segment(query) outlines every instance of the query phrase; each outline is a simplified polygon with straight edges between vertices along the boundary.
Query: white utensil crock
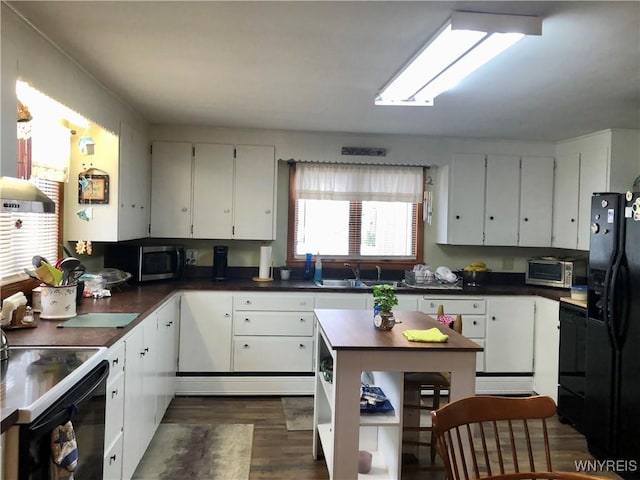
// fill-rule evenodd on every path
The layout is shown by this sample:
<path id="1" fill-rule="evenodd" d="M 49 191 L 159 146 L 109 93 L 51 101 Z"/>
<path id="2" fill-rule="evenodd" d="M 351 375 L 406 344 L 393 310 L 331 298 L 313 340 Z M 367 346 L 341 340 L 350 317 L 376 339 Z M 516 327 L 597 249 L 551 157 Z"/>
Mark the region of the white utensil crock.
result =
<path id="1" fill-rule="evenodd" d="M 41 308 L 40 319 L 62 319 L 71 318 L 76 316 L 76 285 L 64 286 L 47 286 L 43 285 L 41 287 Z"/>

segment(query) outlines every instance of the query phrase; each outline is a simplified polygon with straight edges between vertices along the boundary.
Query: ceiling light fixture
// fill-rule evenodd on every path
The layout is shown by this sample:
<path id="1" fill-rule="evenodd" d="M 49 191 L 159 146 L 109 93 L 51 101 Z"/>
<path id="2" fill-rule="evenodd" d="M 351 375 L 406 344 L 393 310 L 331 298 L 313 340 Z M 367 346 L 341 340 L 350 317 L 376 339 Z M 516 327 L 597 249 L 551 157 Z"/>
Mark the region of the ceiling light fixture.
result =
<path id="1" fill-rule="evenodd" d="M 445 24 L 380 91 L 375 100 L 375 105 L 412 106 L 431 106 L 435 97 L 454 86 L 465 77 L 511 46 L 526 35 L 542 35 L 542 21 L 541 17 L 464 12 L 454 12 Z"/>

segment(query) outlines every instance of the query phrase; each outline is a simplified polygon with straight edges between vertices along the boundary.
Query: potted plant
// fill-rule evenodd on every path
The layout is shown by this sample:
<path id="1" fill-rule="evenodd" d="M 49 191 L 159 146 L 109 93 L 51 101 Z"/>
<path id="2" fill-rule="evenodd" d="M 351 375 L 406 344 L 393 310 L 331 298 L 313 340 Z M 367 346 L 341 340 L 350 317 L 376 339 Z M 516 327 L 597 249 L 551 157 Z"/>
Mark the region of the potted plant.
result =
<path id="1" fill-rule="evenodd" d="M 290 276 L 290 268 L 286 262 L 280 267 L 280 276 L 281 280 L 289 280 Z"/>
<path id="2" fill-rule="evenodd" d="M 396 322 L 392 312 L 393 307 L 398 304 L 398 299 L 395 293 L 395 287 L 387 284 L 373 286 L 374 308 L 374 326 L 381 330 L 391 330 Z"/>

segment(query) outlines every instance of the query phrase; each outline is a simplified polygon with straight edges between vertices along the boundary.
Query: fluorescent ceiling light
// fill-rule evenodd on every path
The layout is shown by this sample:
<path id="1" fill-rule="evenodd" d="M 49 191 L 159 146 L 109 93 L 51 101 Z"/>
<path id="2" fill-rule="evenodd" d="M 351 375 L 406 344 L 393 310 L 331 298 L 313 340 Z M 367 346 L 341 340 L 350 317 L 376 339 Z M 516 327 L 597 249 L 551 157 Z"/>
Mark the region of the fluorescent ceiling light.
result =
<path id="1" fill-rule="evenodd" d="M 47 96 L 38 90 L 30 86 L 27 82 L 21 81 L 16 81 L 16 93 L 20 102 L 28 107 L 33 116 L 40 116 L 59 120 L 64 119 L 77 126 L 85 129 L 89 127 L 89 121 L 84 117 L 68 107 Z"/>
<path id="2" fill-rule="evenodd" d="M 418 52 L 379 93 L 375 101 L 375 105 L 431 106 L 436 96 L 456 85 L 459 81 L 515 43 L 526 35 L 541 35 L 541 19 L 537 17 L 503 15 L 463 12 L 455 12 L 442 28 Z"/>

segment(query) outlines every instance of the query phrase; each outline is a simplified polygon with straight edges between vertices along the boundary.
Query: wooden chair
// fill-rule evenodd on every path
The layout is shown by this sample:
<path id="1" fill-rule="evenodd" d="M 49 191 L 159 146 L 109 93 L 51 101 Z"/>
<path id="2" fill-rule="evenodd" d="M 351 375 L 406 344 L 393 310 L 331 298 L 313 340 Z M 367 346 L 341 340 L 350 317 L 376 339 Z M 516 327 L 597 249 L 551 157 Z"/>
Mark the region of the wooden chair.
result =
<path id="1" fill-rule="evenodd" d="M 405 400 L 403 407 L 405 412 L 417 411 L 418 417 L 421 411 L 432 411 L 440 408 L 443 389 L 448 391 L 450 384 L 450 372 L 412 372 L 404 374 L 404 382 Z M 404 426 L 402 431 L 416 433 L 410 438 L 403 439 L 403 446 L 429 447 L 431 464 L 434 464 L 436 456 L 436 448 L 431 425 L 421 425 L 419 419 L 417 426 Z M 459 313 L 455 318 L 452 327 L 457 333 L 462 333 L 462 317 Z M 422 400 L 421 391 L 433 391 L 432 401 L 428 403 Z M 420 432 L 428 432 L 429 437 L 428 441 L 421 439 Z M 444 315 L 443 305 L 439 305 L 437 313 L 438 317 Z M 426 467 L 425 470 L 442 470 L 442 467 Z"/>
<path id="2" fill-rule="evenodd" d="M 555 415 L 557 406 L 551 397 L 539 396 L 519 398 L 511 397 L 477 396 L 462 399 L 446 405 L 431 413 L 433 430 L 439 453 L 443 460 L 447 480 L 494 479 L 514 480 L 529 479 L 544 479 L 573 480 L 598 478 L 575 472 L 553 471 L 547 426 L 547 419 Z"/>

